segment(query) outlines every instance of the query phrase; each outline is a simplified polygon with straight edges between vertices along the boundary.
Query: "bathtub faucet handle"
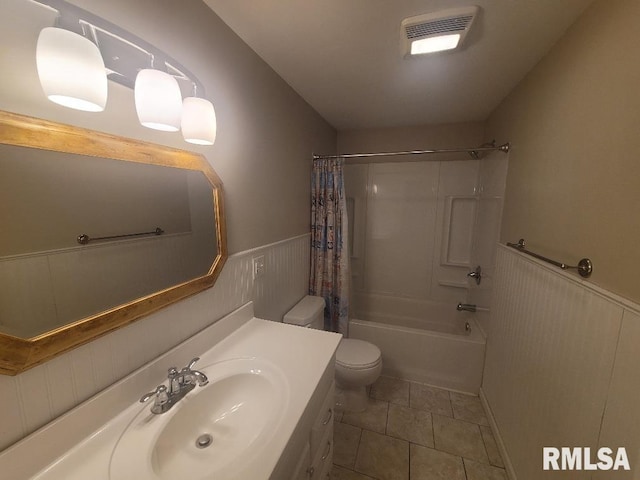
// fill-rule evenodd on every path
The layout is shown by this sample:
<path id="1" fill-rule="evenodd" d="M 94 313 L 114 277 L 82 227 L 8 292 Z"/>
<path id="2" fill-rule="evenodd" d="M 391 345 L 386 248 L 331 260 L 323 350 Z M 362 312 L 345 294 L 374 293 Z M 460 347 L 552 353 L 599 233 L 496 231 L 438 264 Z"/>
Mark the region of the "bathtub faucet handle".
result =
<path id="1" fill-rule="evenodd" d="M 476 312 L 476 305 L 474 304 L 468 304 L 458 303 L 457 308 L 458 311 L 465 311 L 472 312 Z"/>

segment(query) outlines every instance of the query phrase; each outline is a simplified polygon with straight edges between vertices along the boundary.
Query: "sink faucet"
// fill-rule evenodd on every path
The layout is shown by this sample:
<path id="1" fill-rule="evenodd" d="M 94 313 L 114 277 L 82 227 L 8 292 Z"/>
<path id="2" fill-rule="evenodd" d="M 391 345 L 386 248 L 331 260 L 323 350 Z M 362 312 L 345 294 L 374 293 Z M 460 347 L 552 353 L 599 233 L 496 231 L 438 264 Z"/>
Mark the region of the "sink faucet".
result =
<path id="1" fill-rule="evenodd" d="M 168 369 L 168 387 L 164 385 L 160 385 L 153 391 L 146 394 L 141 397 L 140 402 L 143 403 L 154 397 L 154 404 L 151 408 L 151 412 L 155 414 L 161 414 L 166 412 L 197 385 L 201 387 L 208 384 L 208 377 L 203 373 L 193 369 L 200 357 L 197 357 L 190 361 L 188 365 L 179 371 L 175 366 Z"/>

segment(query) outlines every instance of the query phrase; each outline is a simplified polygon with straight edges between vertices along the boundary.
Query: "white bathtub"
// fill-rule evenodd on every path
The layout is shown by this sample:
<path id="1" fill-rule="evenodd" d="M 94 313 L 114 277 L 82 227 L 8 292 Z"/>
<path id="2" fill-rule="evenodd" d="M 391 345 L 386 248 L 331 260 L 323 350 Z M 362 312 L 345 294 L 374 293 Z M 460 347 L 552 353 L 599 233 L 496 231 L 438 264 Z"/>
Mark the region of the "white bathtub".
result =
<path id="1" fill-rule="evenodd" d="M 457 391 L 474 394 L 478 394 L 481 385 L 485 350 L 485 339 L 474 319 L 474 313 L 458 312 L 455 304 L 441 304 L 390 297 L 359 294 L 356 301 L 355 318 L 349 321 L 349 337 L 369 341 L 381 348 L 383 361 L 383 374 Z M 465 328 L 468 323 L 470 330 Z"/>

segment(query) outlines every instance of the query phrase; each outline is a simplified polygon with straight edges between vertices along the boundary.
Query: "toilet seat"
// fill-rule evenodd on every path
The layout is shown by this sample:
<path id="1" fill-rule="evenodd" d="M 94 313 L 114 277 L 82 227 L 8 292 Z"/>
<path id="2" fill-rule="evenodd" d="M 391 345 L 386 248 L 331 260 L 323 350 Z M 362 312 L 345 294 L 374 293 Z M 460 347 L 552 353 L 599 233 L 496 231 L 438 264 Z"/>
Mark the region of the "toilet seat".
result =
<path id="1" fill-rule="evenodd" d="M 336 365 L 353 370 L 361 370 L 373 368 L 380 364 L 381 360 L 381 352 L 378 347 L 366 341 L 354 339 L 342 339 L 336 352 Z"/>

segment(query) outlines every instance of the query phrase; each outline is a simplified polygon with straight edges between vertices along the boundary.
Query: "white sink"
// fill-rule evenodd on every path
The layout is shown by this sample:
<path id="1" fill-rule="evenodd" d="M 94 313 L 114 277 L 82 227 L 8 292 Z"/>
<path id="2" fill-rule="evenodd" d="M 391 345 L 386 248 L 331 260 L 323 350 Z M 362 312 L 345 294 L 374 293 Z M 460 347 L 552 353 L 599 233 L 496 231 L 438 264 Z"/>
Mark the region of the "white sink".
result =
<path id="1" fill-rule="evenodd" d="M 290 395 L 289 384 L 281 369 L 265 360 L 253 358 L 236 358 L 197 368 L 209 377 L 209 384 L 203 387 L 196 387 L 166 413 L 157 415 L 150 413 L 150 405 L 144 405 L 123 433 L 114 448 L 109 474 L 111 480 L 150 479 L 166 479 L 243 478 L 243 473 L 258 459 L 285 416 Z"/>

